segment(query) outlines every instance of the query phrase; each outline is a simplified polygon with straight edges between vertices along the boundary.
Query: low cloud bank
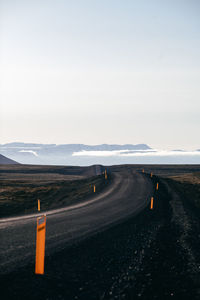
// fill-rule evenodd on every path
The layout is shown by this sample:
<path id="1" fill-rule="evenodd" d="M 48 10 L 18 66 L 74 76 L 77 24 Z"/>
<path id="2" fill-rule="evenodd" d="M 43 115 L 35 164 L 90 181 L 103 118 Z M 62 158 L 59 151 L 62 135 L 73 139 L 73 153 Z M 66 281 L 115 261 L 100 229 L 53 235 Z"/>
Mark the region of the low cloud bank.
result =
<path id="1" fill-rule="evenodd" d="M 37 152 L 36 152 L 32 150 L 21 150 L 18 152 L 29 153 L 30 153 L 37 157 L 38 157 L 38 156 Z"/>
<path id="2" fill-rule="evenodd" d="M 92 157 L 90 156 L 97 157 L 145 157 L 153 157 L 160 156 L 158 157 L 178 156 L 200 156 L 200 151 L 176 151 L 156 150 L 141 150 L 137 151 L 127 150 L 121 150 L 117 151 L 87 151 L 73 152 L 72 156 L 87 156 Z"/>

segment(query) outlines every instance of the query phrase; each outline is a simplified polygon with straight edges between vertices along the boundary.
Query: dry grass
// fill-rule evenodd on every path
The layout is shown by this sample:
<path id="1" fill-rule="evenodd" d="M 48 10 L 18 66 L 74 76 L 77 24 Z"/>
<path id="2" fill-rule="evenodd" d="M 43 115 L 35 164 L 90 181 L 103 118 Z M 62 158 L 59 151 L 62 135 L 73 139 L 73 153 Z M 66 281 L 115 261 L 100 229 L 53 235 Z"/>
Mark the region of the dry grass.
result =
<path id="1" fill-rule="evenodd" d="M 40 183 L 49 183 L 57 181 L 66 181 L 79 180 L 84 178 L 84 176 L 78 175 L 65 175 L 54 173 L 46 173 L 26 174 L 22 173 L 18 172 L 20 173 L 7 173 L 1 174 L 0 172 L 0 178 L 1 182 L 2 180 L 11 181 L 9 182 L 17 181 L 17 182 L 21 181 L 29 183 L 31 182 Z"/>
<path id="2" fill-rule="evenodd" d="M 166 177 L 170 180 L 171 185 L 173 186 L 175 191 L 176 191 L 181 195 L 182 199 L 184 199 L 193 206 L 196 210 L 200 212 L 200 172 L 194 172 L 192 173 L 185 173 L 177 175 L 170 176 Z"/>
<path id="3" fill-rule="evenodd" d="M 21 214 L 32 213 L 37 212 L 37 199 L 41 199 L 41 210 L 48 210 L 62 207 L 82 201 L 93 195 L 93 186 L 95 183 L 97 193 L 101 192 L 107 184 L 104 179 L 103 175 L 89 177 L 78 173 L 80 169 L 75 170 L 77 173 L 74 172 L 74 168 L 72 168 L 73 174 L 69 174 L 70 168 L 61 167 L 31 166 L 13 166 L 15 167 L 8 166 L 0 168 L 0 178 L 1 182 L 0 191 L 0 217 L 11 216 Z"/>
<path id="4" fill-rule="evenodd" d="M 196 184 L 200 184 L 200 173 L 190 173 L 186 174 L 182 174 L 174 176 L 167 176 L 170 178 L 179 182 L 184 183 Z"/>

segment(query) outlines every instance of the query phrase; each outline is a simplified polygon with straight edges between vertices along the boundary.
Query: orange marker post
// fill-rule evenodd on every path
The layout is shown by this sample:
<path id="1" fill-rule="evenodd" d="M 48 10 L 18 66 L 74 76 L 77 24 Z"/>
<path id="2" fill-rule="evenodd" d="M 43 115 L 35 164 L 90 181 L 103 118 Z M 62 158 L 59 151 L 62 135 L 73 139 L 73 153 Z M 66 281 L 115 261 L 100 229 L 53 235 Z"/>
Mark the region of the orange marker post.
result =
<path id="1" fill-rule="evenodd" d="M 156 188 L 157 191 L 159 187 L 159 183 L 157 183 Z"/>
<path id="2" fill-rule="evenodd" d="M 152 179 L 153 174 L 151 172 L 150 176 Z"/>
<path id="3" fill-rule="evenodd" d="M 144 169 L 143 168 L 142 173 L 144 173 Z"/>
<path id="4" fill-rule="evenodd" d="M 153 207 L 153 202 L 154 198 L 152 196 L 151 198 L 151 203 L 150 208 L 152 211 Z"/>
<path id="5" fill-rule="evenodd" d="M 38 211 L 40 211 L 40 200 L 38 198 Z"/>
<path id="6" fill-rule="evenodd" d="M 37 226 L 36 245 L 36 251 L 35 270 L 35 274 L 39 274 L 43 275 L 44 273 L 44 266 L 45 248 L 45 244 L 46 226 L 46 215 L 44 215 L 44 216 L 37 218 Z"/>
<path id="7" fill-rule="evenodd" d="M 96 192 L 96 188 L 94 184 L 94 194 Z"/>
<path id="8" fill-rule="evenodd" d="M 107 172 L 105 168 L 105 178 L 107 181 Z"/>

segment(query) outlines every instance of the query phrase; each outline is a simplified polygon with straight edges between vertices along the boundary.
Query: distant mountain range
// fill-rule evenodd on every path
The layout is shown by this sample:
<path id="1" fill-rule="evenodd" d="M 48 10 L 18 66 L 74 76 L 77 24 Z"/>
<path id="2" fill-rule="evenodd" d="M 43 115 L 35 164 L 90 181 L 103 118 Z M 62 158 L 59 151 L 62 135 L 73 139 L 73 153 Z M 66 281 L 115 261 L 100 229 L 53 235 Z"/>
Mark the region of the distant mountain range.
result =
<path id="1" fill-rule="evenodd" d="M 59 145 L 53 144 L 18 143 L 0 144 L 0 154 L 10 158 L 10 159 L 18 162 L 24 164 L 63 165 L 86 166 L 96 164 L 108 165 L 121 164 L 200 164 L 200 149 L 193 151 L 188 151 L 180 149 L 168 150 L 159 150 L 153 149 L 146 144 L 123 144 L 125 145 L 113 144 L 87 145 L 83 144 L 61 144 Z"/>
<path id="2" fill-rule="evenodd" d="M 58 145 L 54 144 L 45 144 L 25 143 L 13 142 L 15 143 L 0 144 L 0 153 L 22 163 L 29 164 L 59 164 L 63 165 L 70 164 L 80 164 L 78 165 L 86 164 L 90 164 L 87 159 L 79 158 L 72 155 L 75 153 L 85 151 L 143 151 L 152 149 L 148 145 L 144 144 L 135 144 L 137 145 L 129 144 L 122 145 L 114 144 L 86 145 L 84 144 L 62 144 Z"/>
<path id="3" fill-rule="evenodd" d="M 36 149 L 41 150 L 41 149 L 57 151 L 58 150 L 70 152 L 81 151 L 103 151 L 124 150 L 146 150 L 151 149 L 148 145 L 144 144 L 135 144 L 137 145 L 129 144 L 120 145 L 118 144 L 105 144 L 95 145 L 75 144 L 62 144 L 58 145 L 54 144 L 43 144 L 25 143 L 21 143 L 13 142 L 15 143 L 0 144 L 0 148 L 1 150 L 6 149 L 22 149 L 20 148 L 27 149 Z"/>

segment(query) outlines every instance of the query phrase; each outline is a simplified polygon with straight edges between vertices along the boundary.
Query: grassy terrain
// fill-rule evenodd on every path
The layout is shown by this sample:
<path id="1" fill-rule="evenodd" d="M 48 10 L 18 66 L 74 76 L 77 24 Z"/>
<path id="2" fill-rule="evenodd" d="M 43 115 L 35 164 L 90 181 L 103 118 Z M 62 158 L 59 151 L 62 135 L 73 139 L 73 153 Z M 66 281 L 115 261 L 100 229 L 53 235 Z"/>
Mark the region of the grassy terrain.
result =
<path id="1" fill-rule="evenodd" d="M 189 202 L 189 204 L 199 211 L 200 211 L 200 174 L 198 171 L 197 173 L 179 174 L 181 175 L 170 176 L 168 180 L 169 180 L 171 186 L 173 186 L 173 189 L 177 191 L 181 196 L 181 197 Z"/>
<path id="2" fill-rule="evenodd" d="M 86 178 L 75 175 L 74 176 L 66 175 L 42 173 L 35 174 L 13 173 L 8 173 L 2 174 L 1 172 L 0 176 L 1 180 L 0 197 L 0 217 L 12 216 L 21 214 L 25 214 L 37 212 L 37 199 L 40 199 L 41 203 L 41 211 L 43 211 L 58 208 L 77 203 L 91 196 L 92 197 L 94 193 L 93 186 L 96 185 L 96 193 L 101 192 L 107 185 L 109 181 L 105 181 L 104 176 L 102 175 Z"/>

